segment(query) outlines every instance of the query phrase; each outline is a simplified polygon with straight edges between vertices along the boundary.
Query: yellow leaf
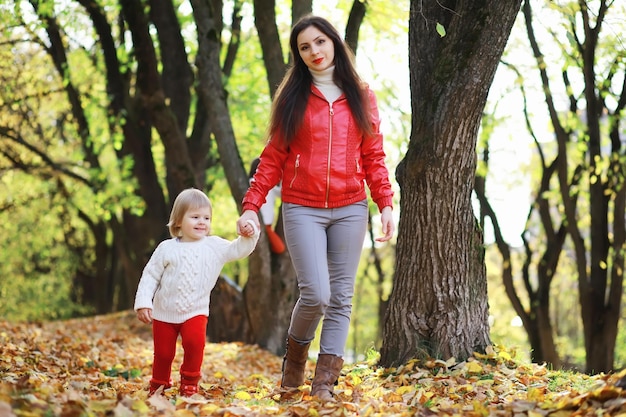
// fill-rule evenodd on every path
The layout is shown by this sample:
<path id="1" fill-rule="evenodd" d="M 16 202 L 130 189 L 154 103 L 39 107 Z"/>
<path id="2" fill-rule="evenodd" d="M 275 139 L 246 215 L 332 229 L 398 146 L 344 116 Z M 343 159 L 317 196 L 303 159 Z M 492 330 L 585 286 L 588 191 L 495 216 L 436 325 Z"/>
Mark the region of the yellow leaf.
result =
<path id="1" fill-rule="evenodd" d="M 501 358 L 509 361 L 512 360 L 512 359 L 509 353 L 505 351 L 500 351 L 498 354 L 499 357 Z"/>
<path id="2" fill-rule="evenodd" d="M 364 392 L 364 394 L 366 397 L 375 398 L 379 398 L 383 396 L 385 392 L 383 388 L 378 386 L 377 385 L 374 389 Z"/>
<path id="3" fill-rule="evenodd" d="M 247 401 L 252 399 L 251 395 L 248 392 L 244 391 L 238 391 L 235 395 L 236 398 L 242 400 Z"/>
<path id="4" fill-rule="evenodd" d="M 482 366 L 478 363 L 474 361 L 473 361 L 466 363 L 466 368 L 469 373 L 481 373 L 483 370 Z"/>
<path id="5" fill-rule="evenodd" d="M 489 414 L 489 410 L 485 405 L 480 402 L 476 400 L 472 400 L 472 406 L 475 412 L 483 416 L 488 416 Z"/>
<path id="6" fill-rule="evenodd" d="M 112 399 L 108 399 L 106 400 L 90 401 L 89 404 L 89 408 L 96 413 L 101 413 L 103 414 L 114 407 L 117 401 Z"/>
<path id="7" fill-rule="evenodd" d="M 355 386 L 360 384 L 362 383 L 362 379 L 357 375 L 353 374 L 350 374 L 352 384 Z"/>
<path id="8" fill-rule="evenodd" d="M 137 411 L 137 412 L 146 414 L 150 412 L 150 408 L 144 401 L 140 400 L 135 400 L 132 404 L 131 408 L 133 411 Z"/>
<path id="9" fill-rule="evenodd" d="M 527 395 L 528 400 L 536 401 L 538 402 L 543 401 L 544 397 L 544 389 L 542 388 L 533 387 L 529 387 Z"/>
<path id="10" fill-rule="evenodd" d="M 479 352 L 473 352 L 474 356 L 479 359 L 489 359 L 490 357 L 490 355 L 488 354 L 483 354 Z"/>
<path id="11" fill-rule="evenodd" d="M 193 411 L 186 409 L 177 409 L 174 413 L 175 416 L 178 417 L 196 417 L 195 413 Z"/>
<path id="12" fill-rule="evenodd" d="M 397 394 L 402 395 L 403 395 L 409 392 L 414 391 L 414 387 L 412 386 L 399 386 L 395 391 Z"/>
<path id="13" fill-rule="evenodd" d="M 459 385 L 459 389 L 465 390 L 467 392 L 472 392 L 474 390 L 474 386 L 471 384 L 465 384 L 460 386 Z"/>
<path id="14" fill-rule="evenodd" d="M 212 415 L 216 413 L 220 408 L 218 405 L 214 404 L 206 404 L 201 407 L 200 412 L 201 415 L 206 416 Z"/>

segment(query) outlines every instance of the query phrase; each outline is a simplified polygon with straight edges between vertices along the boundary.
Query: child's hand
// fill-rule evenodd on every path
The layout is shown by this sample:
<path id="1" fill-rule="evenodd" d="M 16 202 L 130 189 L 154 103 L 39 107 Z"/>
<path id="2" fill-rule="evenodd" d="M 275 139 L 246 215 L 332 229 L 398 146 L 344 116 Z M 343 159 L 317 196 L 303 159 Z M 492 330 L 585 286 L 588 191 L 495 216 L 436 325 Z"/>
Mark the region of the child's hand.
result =
<path id="1" fill-rule="evenodd" d="M 254 211 L 250 210 L 246 210 L 238 220 L 237 223 L 237 233 L 242 236 L 246 237 L 250 237 L 255 235 L 260 229 L 260 225 L 259 221 L 258 216 Z"/>
<path id="2" fill-rule="evenodd" d="M 137 318 L 142 322 L 147 323 L 151 323 L 152 321 L 152 309 L 147 308 L 137 309 Z"/>

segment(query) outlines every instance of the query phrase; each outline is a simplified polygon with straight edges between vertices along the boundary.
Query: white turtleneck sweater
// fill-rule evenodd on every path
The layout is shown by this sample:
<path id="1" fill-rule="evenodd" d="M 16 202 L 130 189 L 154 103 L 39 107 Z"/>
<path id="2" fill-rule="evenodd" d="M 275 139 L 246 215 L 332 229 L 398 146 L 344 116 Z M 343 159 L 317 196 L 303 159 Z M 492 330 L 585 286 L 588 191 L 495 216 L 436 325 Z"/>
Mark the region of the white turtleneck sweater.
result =
<path id="1" fill-rule="evenodd" d="M 321 71 L 310 69 L 311 75 L 312 73 L 313 83 L 323 94 L 329 103 L 333 103 L 336 99 L 340 97 L 343 92 L 333 81 L 333 75 L 335 66 L 331 66 L 325 70 Z"/>

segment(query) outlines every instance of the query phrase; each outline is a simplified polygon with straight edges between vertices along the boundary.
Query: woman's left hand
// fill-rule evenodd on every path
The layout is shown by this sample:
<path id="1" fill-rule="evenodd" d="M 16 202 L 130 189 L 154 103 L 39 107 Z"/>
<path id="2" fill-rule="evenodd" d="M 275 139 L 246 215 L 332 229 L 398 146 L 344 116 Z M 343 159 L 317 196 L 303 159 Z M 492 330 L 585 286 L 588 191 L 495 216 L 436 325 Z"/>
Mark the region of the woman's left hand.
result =
<path id="1" fill-rule="evenodd" d="M 393 219 L 392 210 L 393 209 L 389 206 L 384 207 L 381 213 L 381 219 L 383 236 L 375 239 L 378 242 L 384 242 L 388 241 L 392 238 L 395 231 L 395 224 Z"/>
<path id="2" fill-rule="evenodd" d="M 237 233 L 242 236 L 246 237 L 250 237 L 255 235 L 258 231 L 260 229 L 260 225 L 257 213 L 251 210 L 246 210 L 237 221 Z"/>

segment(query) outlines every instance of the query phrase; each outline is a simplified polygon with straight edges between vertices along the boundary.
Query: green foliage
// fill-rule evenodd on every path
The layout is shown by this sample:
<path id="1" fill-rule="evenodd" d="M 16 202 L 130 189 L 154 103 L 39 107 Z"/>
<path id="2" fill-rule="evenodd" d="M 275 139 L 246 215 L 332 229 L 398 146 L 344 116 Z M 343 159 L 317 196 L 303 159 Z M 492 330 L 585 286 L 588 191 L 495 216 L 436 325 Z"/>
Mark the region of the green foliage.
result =
<path id="1" fill-rule="evenodd" d="M 548 381 L 546 387 L 549 392 L 562 392 L 564 386 L 568 386 L 575 391 L 587 391 L 593 389 L 597 384 L 597 382 L 590 378 L 579 378 L 580 374 L 576 372 L 563 370 L 553 370 L 548 375 Z"/>
<path id="2" fill-rule="evenodd" d="M 238 148 L 247 172 L 251 160 L 260 154 L 266 142 L 266 127 L 268 123 L 271 104 L 265 70 L 263 63 L 261 49 L 256 32 L 252 31 L 244 32 L 240 33 L 241 43 L 238 52 L 238 57 L 230 77 L 225 81 L 228 94 L 228 103 Z"/>
<path id="3" fill-rule="evenodd" d="M 441 23 L 437 23 L 436 28 L 437 33 L 442 37 L 442 38 L 446 36 L 446 32 L 445 28 Z"/>
<path id="4" fill-rule="evenodd" d="M 66 250 L 65 240 L 72 237 L 65 232 L 70 225 L 63 222 L 64 216 L 49 215 L 63 210 L 54 201 L 54 189 L 45 183 L 34 181 L 30 176 L 16 172 L 6 172 L 0 178 L 0 192 L 2 196 L 0 216 L 0 234 L 4 237 L 0 254 L 0 316 L 9 320 L 24 321 L 67 318 L 88 313 L 89 309 L 77 302 L 72 291 L 72 279 L 75 275 L 79 260 L 70 252 Z"/>

